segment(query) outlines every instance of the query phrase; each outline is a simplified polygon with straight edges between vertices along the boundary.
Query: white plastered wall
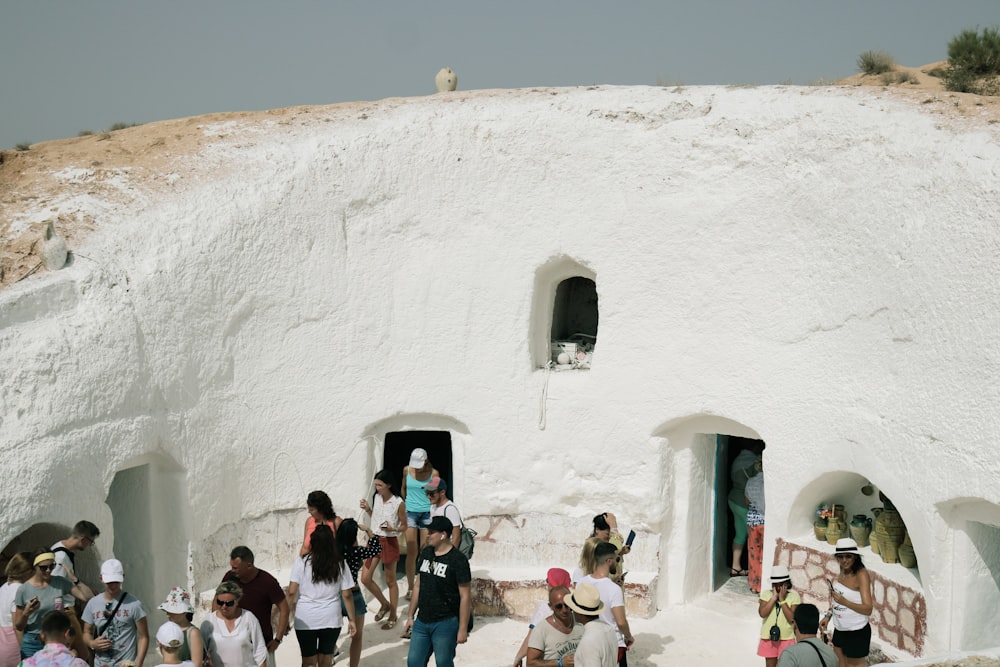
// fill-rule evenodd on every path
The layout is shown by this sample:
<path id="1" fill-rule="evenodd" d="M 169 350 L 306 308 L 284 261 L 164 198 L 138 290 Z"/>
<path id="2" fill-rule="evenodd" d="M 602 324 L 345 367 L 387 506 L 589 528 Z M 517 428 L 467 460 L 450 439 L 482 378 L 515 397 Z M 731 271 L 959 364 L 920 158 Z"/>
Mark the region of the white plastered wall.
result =
<path id="1" fill-rule="evenodd" d="M 716 424 L 673 434 L 691 415 L 715 415 L 767 440 L 768 538 L 803 529 L 804 487 L 836 470 L 867 476 L 896 501 L 914 538 L 928 601 L 930 651 L 978 639 L 977 619 L 951 614 L 969 593 L 953 581 L 963 558 L 936 507 L 961 496 L 1000 505 L 1000 463 L 994 455 L 1000 338 L 996 273 L 1000 155 L 993 128 L 939 117 L 874 92 L 781 87 L 733 88 L 495 91 L 306 110 L 280 124 L 268 119 L 198 127 L 217 140 L 165 189 L 134 181 L 143 205 L 110 210 L 69 269 L 35 277 L 0 294 L 0 444 L 5 470 L 25 488 L 0 490 L 6 508 L 0 531 L 8 540 L 40 521 L 72 525 L 83 510 L 116 542 L 106 498 L 115 475 L 140 457 L 160 450 L 186 474 L 194 579 L 199 589 L 216 582 L 235 540 L 253 541 L 264 565 L 286 566 L 301 535 L 305 492 L 325 487 L 338 509 L 355 507 L 378 464 L 372 438 L 413 424 L 398 415 L 440 415 L 465 427 L 455 446 L 456 497 L 466 514 L 527 517 L 522 541 L 476 551 L 482 565 L 543 572 L 556 558 L 570 560 L 594 513 L 610 509 L 642 533 L 632 568 L 660 573 L 659 603 L 679 604 L 710 592 L 710 570 L 695 563 L 712 503 L 705 488 Z M 555 373 L 534 369 L 540 319 L 537 278 L 553 258 L 568 258 L 594 273 L 600 298 L 600 327 L 593 370 Z M 185 581 L 186 571 L 156 572 L 154 581 Z M 541 535 L 557 543 L 536 549 Z"/>

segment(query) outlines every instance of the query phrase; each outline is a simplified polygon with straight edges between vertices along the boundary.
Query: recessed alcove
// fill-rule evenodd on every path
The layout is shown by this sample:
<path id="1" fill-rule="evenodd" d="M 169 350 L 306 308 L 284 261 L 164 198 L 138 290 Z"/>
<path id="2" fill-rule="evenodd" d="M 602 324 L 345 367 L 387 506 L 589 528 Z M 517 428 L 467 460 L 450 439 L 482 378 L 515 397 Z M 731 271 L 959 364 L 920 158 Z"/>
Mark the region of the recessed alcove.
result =
<path id="1" fill-rule="evenodd" d="M 813 528 L 819 504 L 839 504 L 845 506 L 848 525 L 855 514 L 864 514 L 875 521 L 874 509 L 883 508 L 877 489 L 868 478 L 854 471 L 837 470 L 825 473 L 812 480 L 802 480 L 801 490 L 792 503 L 786 525 L 788 534 L 776 536 L 775 562 L 789 566 L 793 584 L 800 592 L 804 600 L 824 608 L 829 604 L 827 581 L 837 575 L 838 569 L 833 556 L 836 548 L 825 540 L 819 540 Z M 870 545 L 858 547 L 861 557 L 872 578 L 874 607 L 871 617 L 874 640 L 886 646 L 915 655 L 921 655 L 927 633 L 927 604 L 919 567 L 908 568 L 899 563 L 885 563 L 879 554 L 874 553 Z M 923 548 L 919 534 L 911 537 L 918 559 Z M 905 523 L 907 509 L 896 505 Z"/>
<path id="2" fill-rule="evenodd" d="M 553 367 L 557 370 L 583 370 L 591 367 L 597 340 L 599 317 L 599 298 L 595 273 L 586 266 L 568 257 L 557 257 L 536 270 L 533 305 L 529 333 L 533 368 Z"/>

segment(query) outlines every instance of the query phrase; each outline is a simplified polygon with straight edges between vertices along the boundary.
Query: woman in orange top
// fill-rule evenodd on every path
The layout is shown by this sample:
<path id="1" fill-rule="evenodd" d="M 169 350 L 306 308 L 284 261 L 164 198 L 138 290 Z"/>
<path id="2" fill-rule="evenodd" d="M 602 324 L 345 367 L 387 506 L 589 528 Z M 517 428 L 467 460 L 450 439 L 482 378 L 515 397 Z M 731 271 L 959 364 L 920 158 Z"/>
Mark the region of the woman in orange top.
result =
<path id="1" fill-rule="evenodd" d="M 300 557 L 310 553 L 311 536 L 317 525 L 326 524 L 335 533 L 341 522 L 341 518 L 336 516 L 331 500 L 327 494 L 319 489 L 308 494 L 307 499 L 307 507 L 309 514 L 305 524 L 305 530 L 303 542 L 300 552 Z"/>

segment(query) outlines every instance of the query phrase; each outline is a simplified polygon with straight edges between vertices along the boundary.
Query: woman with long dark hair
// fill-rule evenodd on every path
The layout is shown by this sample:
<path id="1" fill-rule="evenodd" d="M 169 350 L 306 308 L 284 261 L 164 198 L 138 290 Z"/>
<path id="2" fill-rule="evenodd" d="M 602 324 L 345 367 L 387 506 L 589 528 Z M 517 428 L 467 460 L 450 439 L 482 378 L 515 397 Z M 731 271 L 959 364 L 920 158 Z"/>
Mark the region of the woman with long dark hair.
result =
<path id="1" fill-rule="evenodd" d="M 306 520 L 305 525 L 303 542 L 300 552 L 300 556 L 304 556 L 309 553 L 311 536 L 317 525 L 326 524 L 335 533 L 342 521 L 336 514 L 333 508 L 331 499 L 323 490 L 316 490 L 309 493 L 307 497 L 307 508 L 309 515 Z"/>
<path id="2" fill-rule="evenodd" d="M 331 528 L 325 524 L 318 524 L 312 534 L 310 551 L 307 555 L 298 557 L 292 569 L 288 591 L 292 599 L 295 612 L 294 627 L 302 658 L 302 667 L 330 667 L 335 648 L 343 624 L 340 592 L 344 592 L 343 604 L 348 616 L 348 633 L 352 638 L 356 632 L 354 600 L 351 591 L 355 582 L 338 546 Z"/>
<path id="3" fill-rule="evenodd" d="M 381 545 L 379 540 L 375 539 L 372 531 L 369 527 L 359 524 L 353 519 L 345 519 L 341 523 L 336 535 L 338 547 L 347 562 L 348 567 L 355 582 L 359 581 L 358 574 L 365 560 L 379 556 L 381 552 Z M 360 586 L 356 583 L 349 594 L 346 590 L 342 594 L 342 613 L 347 613 L 345 598 L 349 595 L 353 598 L 354 615 L 356 632 L 352 637 L 350 651 L 350 667 L 358 667 L 361 655 L 363 636 L 364 621 L 367 608 Z M 359 529 L 368 534 L 368 546 L 364 547 L 359 546 L 357 539 Z"/>
<path id="4" fill-rule="evenodd" d="M 370 524 L 381 545 L 380 557 L 369 559 L 362 573 L 362 583 L 380 603 L 380 608 L 373 618 L 377 623 L 388 615 L 388 619 L 380 626 L 384 630 L 392 629 L 398 621 L 397 612 L 399 593 L 396 577 L 396 565 L 400 557 L 399 536 L 406 526 L 406 511 L 402 499 L 394 493 L 392 474 L 385 470 L 380 470 L 374 477 L 375 493 L 372 506 L 363 498 L 360 502 L 360 508 L 371 515 Z M 374 583 L 373 577 L 380 562 L 383 566 L 389 597 L 387 601 L 379 586 Z"/>
<path id="5" fill-rule="evenodd" d="M 834 628 L 832 642 L 840 667 L 862 667 L 867 664 L 867 657 L 870 650 L 871 628 L 869 621 L 873 608 L 872 583 L 871 578 L 861 559 L 857 543 L 851 538 L 840 538 L 836 544 L 834 556 L 840 569 L 837 579 L 829 582 L 831 609 L 821 621 L 821 631 L 825 633 L 827 625 L 832 616 Z"/>

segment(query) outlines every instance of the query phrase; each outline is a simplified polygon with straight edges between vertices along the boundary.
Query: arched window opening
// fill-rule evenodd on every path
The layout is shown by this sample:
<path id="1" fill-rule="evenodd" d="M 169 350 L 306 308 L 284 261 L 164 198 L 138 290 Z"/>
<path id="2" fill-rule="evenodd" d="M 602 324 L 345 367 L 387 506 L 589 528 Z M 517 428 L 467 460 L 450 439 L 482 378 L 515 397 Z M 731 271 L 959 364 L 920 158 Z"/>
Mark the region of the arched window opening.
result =
<path id="1" fill-rule="evenodd" d="M 599 318 L 598 297 L 595 280 L 579 276 L 573 276 L 560 282 L 556 289 L 552 313 L 551 336 L 551 344 L 552 362 L 560 368 L 589 368 L 592 362 L 594 349 L 596 344 Z"/>

